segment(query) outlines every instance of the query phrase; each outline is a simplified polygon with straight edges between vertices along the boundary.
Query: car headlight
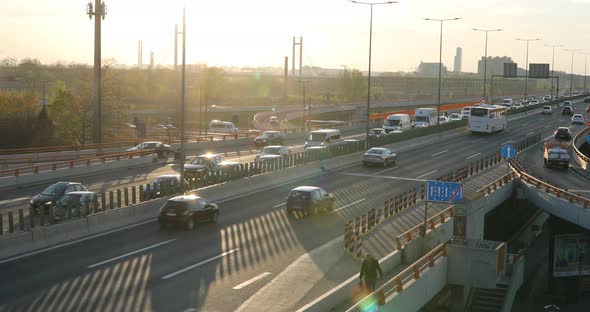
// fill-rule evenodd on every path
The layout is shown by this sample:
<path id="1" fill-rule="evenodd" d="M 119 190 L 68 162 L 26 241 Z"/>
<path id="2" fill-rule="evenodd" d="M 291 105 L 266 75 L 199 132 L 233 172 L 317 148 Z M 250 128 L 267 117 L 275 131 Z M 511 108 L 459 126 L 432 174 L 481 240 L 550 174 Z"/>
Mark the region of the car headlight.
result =
<path id="1" fill-rule="evenodd" d="M 33 205 L 34 203 L 33 199 L 32 201 L 31 199 L 30 204 Z"/>
<path id="2" fill-rule="evenodd" d="M 54 203 L 51 201 L 49 201 L 44 204 L 46 205 L 51 205 Z"/>
<path id="3" fill-rule="evenodd" d="M 319 145 L 324 146 L 325 143 L 323 142 Z"/>

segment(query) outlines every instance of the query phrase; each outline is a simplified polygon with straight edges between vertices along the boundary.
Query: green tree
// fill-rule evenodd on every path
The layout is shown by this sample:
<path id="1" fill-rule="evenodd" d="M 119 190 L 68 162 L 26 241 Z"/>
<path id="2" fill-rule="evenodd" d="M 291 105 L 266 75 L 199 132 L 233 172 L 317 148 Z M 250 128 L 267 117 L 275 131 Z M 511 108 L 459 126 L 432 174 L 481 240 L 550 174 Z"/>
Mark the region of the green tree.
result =
<path id="1" fill-rule="evenodd" d="M 48 107 L 48 112 L 49 116 L 55 125 L 55 134 L 60 144 L 84 144 L 86 136 L 90 134 L 90 124 L 89 120 L 90 112 L 90 101 L 84 100 L 79 96 L 74 95 L 70 90 L 68 90 L 63 82 L 57 82 L 52 89 L 52 97 Z"/>
<path id="2" fill-rule="evenodd" d="M 37 115 L 39 111 L 39 98 L 30 93 L 21 94 L 14 92 L 8 92 L 0 91 L 0 132 L 2 135 L 0 142 L 0 148 L 11 148 L 30 147 L 33 136 L 33 131 Z"/>

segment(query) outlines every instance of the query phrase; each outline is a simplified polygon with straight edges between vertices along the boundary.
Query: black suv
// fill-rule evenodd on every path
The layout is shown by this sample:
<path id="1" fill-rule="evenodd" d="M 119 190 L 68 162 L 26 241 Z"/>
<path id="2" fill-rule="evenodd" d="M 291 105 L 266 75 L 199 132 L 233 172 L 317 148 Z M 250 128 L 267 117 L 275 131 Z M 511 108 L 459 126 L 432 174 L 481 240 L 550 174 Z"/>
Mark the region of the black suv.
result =
<path id="1" fill-rule="evenodd" d="M 219 209 L 217 205 L 209 202 L 198 196 L 194 195 L 184 195 L 171 198 L 161 207 L 158 219 L 161 228 L 163 228 L 169 224 L 180 225 L 184 226 L 187 230 L 193 230 L 196 222 L 209 221 L 215 223 L 217 222 L 219 214 Z"/>
<path id="2" fill-rule="evenodd" d="M 76 191 L 89 191 L 81 184 L 76 182 L 72 182 L 60 181 L 48 187 L 43 191 L 39 194 L 33 197 L 30 202 L 31 207 L 35 213 L 39 213 L 43 207 L 43 212 L 47 214 L 55 205 L 56 201 L 62 197 L 65 194 Z"/>
<path id="3" fill-rule="evenodd" d="M 289 213 L 297 211 L 314 214 L 317 214 L 322 211 L 333 211 L 335 207 L 335 202 L 334 195 L 329 193 L 320 187 L 312 186 L 301 186 L 292 190 L 288 196 L 286 204 L 287 212 Z"/>
<path id="4" fill-rule="evenodd" d="M 574 114 L 573 110 L 571 106 L 564 106 L 562 109 L 561 114 L 564 115 L 572 115 Z"/>
<path id="5" fill-rule="evenodd" d="M 258 147 L 270 145 L 284 145 L 285 136 L 284 135 L 281 131 L 264 131 L 261 135 L 257 136 L 254 140 L 254 145 Z"/>
<path id="6" fill-rule="evenodd" d="M 571 140 L 572 136 L 572 131 L 567 127 L 560 127 L 555 131 L 554 135 L 555 139 L 560 140 Z"/>

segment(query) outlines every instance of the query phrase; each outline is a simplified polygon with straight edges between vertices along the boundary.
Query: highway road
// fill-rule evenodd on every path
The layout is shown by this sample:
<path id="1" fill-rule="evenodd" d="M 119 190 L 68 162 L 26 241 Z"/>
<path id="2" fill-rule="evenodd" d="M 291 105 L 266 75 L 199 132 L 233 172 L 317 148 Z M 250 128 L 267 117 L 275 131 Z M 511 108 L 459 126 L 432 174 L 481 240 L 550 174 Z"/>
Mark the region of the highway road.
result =
<path id="1" fill-rule="evenodd" d="M 0 311 L 76 311 L 80 310 L 111 311 L 135 310 L 142 311 L 182 311 L 192 307 L 204 311 L 232 311 L 270 281 L 296 259 L 342 235 L 344 220 L 374 207 L 382 207 L 384 199 L 411 186 L 408 182 L 391 179 L 375 179 L 374 176 L 383 176 L 428 179 L 500 150 L 501 146 L 539 133 L 543 139 L 551 135 L 557 126 L 570 125 L 558 114 L 543 117 L 538 110 L 523 118 L 510 118 L 508 130 L 491 135 L 474 135 L 466 132 L 455 138 L 401 152 L 397 164 L 389 168 L 364 168 L 359 164 L 311 177 L 219 202 L 221 213 L 219 223 L 202 225 L 193 232 L 178 230 L 160 231 L 155 221 L 149 221 L 115 232 L 10 261 L 0 262 Z M 337 211 L 327 215 L 298 218 L 286 215 L 283 202 L 290 189 L 300 185 L 320 185 L 336 195 Z M 332 275 L 328 281 L 315 288 L 317 295 L 349 277 Z"/>

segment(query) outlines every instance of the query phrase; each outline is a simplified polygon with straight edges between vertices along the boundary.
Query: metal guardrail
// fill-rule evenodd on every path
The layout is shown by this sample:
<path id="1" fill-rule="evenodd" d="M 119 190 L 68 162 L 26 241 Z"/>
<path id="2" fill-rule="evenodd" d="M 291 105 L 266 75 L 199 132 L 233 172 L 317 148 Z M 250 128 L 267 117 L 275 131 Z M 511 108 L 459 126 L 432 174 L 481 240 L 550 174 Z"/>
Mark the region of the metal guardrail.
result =
<path id="1" fill-rule="evenodd" d="M 573 149 L 576 155 L 583 161 L 587 164 L 590 163 L 590 158 L 585 155 L 581 152 L 579 150 L 577 146 L 578 141 L 581 137 L 589 132 L 590 132 L 590 127 L 588 127 L 579 132 L 574 138 L 573 143 Z"/>
<path id="2" fill-rule="evenodd" d="M 401 234 L 396 237 L 397 245 L 397 250 L 402 250 L 406 244 L 413 240 L 416 237 L 420 236 L 424 233 L 423 224 L 421 223 L 411 228 L 405 232 Z M 434 230 L 437 226 L 443 224 L 451 219 L 454 215 L 454 205 L 453 205 L 446 208 L 438 213 L 427 219 L 427 223 L 430 230 Z"/>
<path id="3" fill-rule="evenodd" d="M 386 298 L 396 293 L 400 293 L 404 290 L 404 286 L 410 282 L 421 278 L 421 273 L 425 271 L 426 269 L 434 267 L 435 263 L 437 260 L 447 256 L 447 251 L 445 243 L 439 245 L 408 267 L 402 271 L 393 278 L 378 288 L 372 293 L 362 299 L 357 303 L 345 311 L 348 312 L 352 312 L 361 307 L 368 307 L 376 304 L 376 294 L 382 293 Z"/>

